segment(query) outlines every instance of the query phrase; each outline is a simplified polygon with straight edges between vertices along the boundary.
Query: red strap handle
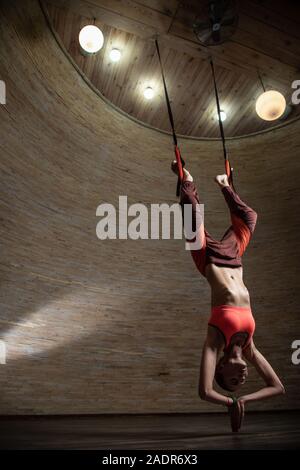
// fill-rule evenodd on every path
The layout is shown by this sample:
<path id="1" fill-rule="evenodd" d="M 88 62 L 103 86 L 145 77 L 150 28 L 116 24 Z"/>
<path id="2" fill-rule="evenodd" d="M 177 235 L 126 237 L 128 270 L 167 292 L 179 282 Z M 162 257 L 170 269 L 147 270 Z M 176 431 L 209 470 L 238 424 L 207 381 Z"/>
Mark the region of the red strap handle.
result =
<path id="1" fill-rule="evenodd" d="M 225 162 L 225 171 L 228 178 L 229 181 L 231 177 L 231 171 L 230 164 L 228 159 L 226 159 Z"/>
<path id="2" fill-rule="evenodd" d="M 182 160 L 179 148 L 176 145 L 175 148 L 175 153 L 178 169 L 178 175 L 181 183 L 183 180 L 183 171 Z"/>
<path id="3" fill-rule="evenodd" d="M 233 182 L 233 174 L 232 169 L 230 165 L 230 163 L 228 159 L 226 159 L 225 162 L 225 171 L 228 178 L 229 183 L 233 190 L 235 190 Z"/>

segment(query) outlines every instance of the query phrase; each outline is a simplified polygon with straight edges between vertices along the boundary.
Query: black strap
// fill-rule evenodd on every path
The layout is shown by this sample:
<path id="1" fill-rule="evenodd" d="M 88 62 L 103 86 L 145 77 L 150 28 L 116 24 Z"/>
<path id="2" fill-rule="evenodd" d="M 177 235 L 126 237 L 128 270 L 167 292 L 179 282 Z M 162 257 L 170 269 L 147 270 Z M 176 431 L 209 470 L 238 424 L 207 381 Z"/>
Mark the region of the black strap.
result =
<path id="1" fill-rule="evenodd" d="M 216 101 L 218 114 L 218 118 L 220 131 L 222 141 L 224 158 L 226 160 L 228 159 L 226 145 L 224 130 L 223 125 L 221 118 L 221 112 L 219 98 L 218 92 L 215 75 L 215 71 L 214 66 L 212 58 L 210 61 L 212 72 Z"/>
<path id="2" fill-rule="evenodd" d="M 157 40 L 155 40 L 156 47 L 159 60 L 160 64 L 162 77 L 164 88 L 167 106 L 170 124 L 171 124 L 174 145 L 177 146 L 177 137 L 176 135 L 174 121 L 171 107 L 167 89 L 163 70 L 159 47 Z"/>
<path id="3" fill-rule="evenodd" d="M 170 124 L 172 129 L 173 140 L 175 148 L 180 152 L 180 151 L 177 144 L 177 138 L 175 128 L 174 120 L 167 88 L 165 79 L 163 69 L 160 52 L 158 42 L 159 41 L 155 40 L 155 43 L 158 56 L 160 64 L 161 72 L 164 88 L 165 95 L 167 106 Z M 180 182 L 180 177 L 178 176 L 176 195 L 179 196 L 180 190 L 181 180 Z M 182 158 L 180 154 L 180 160 L 183 168 L 185 166 L 185 162 Z"/>
<path id="4" fill-rule="evenodd" d="M 214 86 L 216 102 L 217 106 L 218 116 L 219 125 L 222 142 L 225 165 L 226 172 L 230 183 L 233 189 L 234 189 L 233 179 L 233 175 L 232 171 L 228 157 L 226 146 L 225 134 L 224 131 L 223 124 L 221 118 L 221 112 L 219 98 L 218 90 L 216 81 L 214 65 L 212 58 L 211 57 L 210 61 L 212 72 Z M 228 171 L 227 173 L 227 169 L 228 167 Z"/>

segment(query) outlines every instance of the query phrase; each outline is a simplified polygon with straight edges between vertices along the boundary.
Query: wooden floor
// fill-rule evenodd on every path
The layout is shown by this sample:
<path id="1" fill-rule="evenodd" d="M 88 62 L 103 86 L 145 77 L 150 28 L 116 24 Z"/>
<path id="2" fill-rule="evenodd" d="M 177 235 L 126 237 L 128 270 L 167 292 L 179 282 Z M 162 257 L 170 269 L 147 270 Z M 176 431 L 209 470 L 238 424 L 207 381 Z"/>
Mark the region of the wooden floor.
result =
<path id="1" fill-rule="evenodd" d="M 123 449 L 165 450 L 192 449 L 196 450 L 213 449 L 300 449 L 300 411 L 290 412 L 272 412 L 248 413 L 243 429 L 238 435 L 231 434 L 227 416 L 218 414 L 183 414 L 161 415 L 117 415 L 81 416 L 25 417 L 0 417 L 0 449 Z"/>

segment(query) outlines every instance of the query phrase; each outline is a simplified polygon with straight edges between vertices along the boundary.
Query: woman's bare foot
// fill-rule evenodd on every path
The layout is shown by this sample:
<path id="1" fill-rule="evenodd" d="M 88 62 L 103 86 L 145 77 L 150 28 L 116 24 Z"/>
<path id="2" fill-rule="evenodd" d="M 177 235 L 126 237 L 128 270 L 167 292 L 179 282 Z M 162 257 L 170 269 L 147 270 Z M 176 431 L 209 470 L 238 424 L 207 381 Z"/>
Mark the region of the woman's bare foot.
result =
<path id="1" fill-rule="evenodd" d="M 228 178 L 226 174 L 221 174 L 223 175 L 218 175 L 215 177 L 215 181 L 221 188 L 225 187 L 230 186 L 228 180 Z"/>
<path id="2" fill-rule="evenodd" d="M 184 181 L 193 181 L 193 178 L 191 174 L 184 168 L 183 167 L 183 172 L 184 178 L 183 176 Z M 178 168 L 177 161 L 175 160 L 173 160 L 171 166 L 172 171 L 177 175 L 178 175 Z"/>

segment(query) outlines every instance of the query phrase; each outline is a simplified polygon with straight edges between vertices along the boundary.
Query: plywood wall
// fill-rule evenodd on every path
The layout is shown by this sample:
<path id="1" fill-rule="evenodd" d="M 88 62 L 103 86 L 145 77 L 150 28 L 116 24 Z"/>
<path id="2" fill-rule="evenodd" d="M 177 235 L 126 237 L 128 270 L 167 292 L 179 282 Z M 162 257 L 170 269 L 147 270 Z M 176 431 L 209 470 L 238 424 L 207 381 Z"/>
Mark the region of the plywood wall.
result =
<path id="1" fill-rule="evenodd" d="M 197 390 L 200 357 L 210 305 L 209 291 L 204 279 L 199 276 L 181 240 L 119 240 L 99 241 L 96 236 L 96 208 L 102 201 L 117 204 L 119 195 L 128 195 L 128 203 L 141 202 L 146 204 L 176 201 L 174 178 L 168 167 L 173 154 L 170 137 L 139 125 L 120 114 L 98 97 L 77 72 L 57 44 L 36 1 L 28 0 L 22 2 L 1 2 L 0 43 L 0 76 L 7 84 L 7 106 L 0 106 L 1 238 L 1 296 L 0 339 L 7 344 L 6 365 L 0 365 L 0 412 L 4 414 L 59 413 L 91 413 L 188 412 L 215 411 L 216 407 L 200 401 Z M 257 323 L 256 344 L 276 368 L 287 389 L 286 397 L 251 407 L 262 409 L 299 408 L 299 367 L 291 364 L 291 342 L 300 337 L 298 279 L 299 253 L 299 121 L 280 129 L 258 136 L 229 142 L 229 147 L 236 173 L 236 185 L 242 196 L 259 212 L 259 222 L 255 236 L 244 260 L 246 282 L 250 290 Z M 223 170 L 221 144 L 216 141 L 181 140 L 181 149 L 204 197 L 206 223 L 209 230 L 217 236 L 222 234 L 229 221 L 224 201 L 213 181 L 213 176 Z M 251 370 L 248 388 L 252 390 L 261 383 Z"/>

